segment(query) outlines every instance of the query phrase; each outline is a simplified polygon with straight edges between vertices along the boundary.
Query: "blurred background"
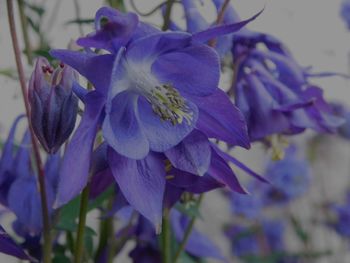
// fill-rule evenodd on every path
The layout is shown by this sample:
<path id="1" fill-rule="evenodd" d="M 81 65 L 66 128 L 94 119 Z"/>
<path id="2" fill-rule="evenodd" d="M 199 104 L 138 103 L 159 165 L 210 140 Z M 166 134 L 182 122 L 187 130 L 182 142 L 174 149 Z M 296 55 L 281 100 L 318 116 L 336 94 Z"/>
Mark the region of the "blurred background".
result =
<path id="1" fill-rule="evenodd" d="M 250 17 L 265 6 L 265 10 L 259 18 L 248 26 L 249 29 L 270 34 L 280 39 L 289 49 L 299 64 L 306 67 L 311 66 L 314 72 L 333 72 L 350 74 L 349 60 L 350 42 L 350 33 L 340 15 L 341 0 L 265 0 L 231 0 L 232 4 L 242 19 Z M 294 251 L 305 250 L 327 252 L 324 256 L 306 259 L 301 262 L 334 263 L 350 263 L 349 243 L 338 235 L 330 228 L 324 227 L 324 219 L 329 217 L 322 206 L 330 202 L 341 202 L 350 184 L 350 142 L 335 136 L 315 137 L 311 131 L 303 135 L 292 139 L 307 156 L 307 149 L 311 142 L 314 147 L 312 165 L 312 182 L 306 193 L 283 208 L 268 209 L 265 213 L 268 218 L 280 218 L 288 213 L 300 222 L 309 239 L 306 243 L 301 242 L 293 226 L 288 224 L 285 243 L 289 250 Z M 0 86 L 1 90 L 0 103 L 0 135 L 4 140 L 14 118 L 23 111 L 20 89 L 16 76 L 15 63 L 9 34 L 5 1 L 0 1 Z M 45 11 L 40 18 L 34 10 L 32 14 L 33 22 L 38 23 L 40 33 L 46 38 L 40 40 L 55 48 L 66 48 L 69 42 L 79 36 L 80 30 L 77 24 L 68 22 L 76 19 L 77 15 L 74 0 L 29 0 L 26 2 L 43 7 Z M 225 256 L 233 260 L 229 262 L 240 262 L 232 259 L 231 244 L 223 234 L 222 225 L 242 220 L 232 217 L 230 203 L 219 190 L 206 194 L 202 208 L 203 219 L 197 222 L 199 229 L 210 236 L 222 250 Z M 330 101 L 340 102 L 350 106 L 350 79 L 334 76 L 325 78 L 316 78 L 312 81 L 324 89 L 325 97 Z M 264 168 L 270 157 L 266 155 L 265 148 L 259 144 L 255 144 L 251 151 L 235 150 L 234 155 L 257 172 L 264 174 Z M 84 19 L 93 19 L 96 10 L 105 3 L 98 0 L 78 0 L 79 8 L 78 16 Z M 202 0 L 203 5 L 197 5 L 208 21 L 214 21 L 217 15 L 210 0 Z M 154 0 L 133 0 L 140 11 L 147 12 L 163 1 Z M 172 17 L 180 25 L 184 25 L 182 5 L 175 5 Z M 141 17 L 141 20 L 158 25 L 162 24 L 162 15 L 158 12 L 148 17 Z M 127 253 L 132 244 L 128 245 L 118 262 L 128 263 Z M 34 48 L 38 40 L 37 31 L 29 31 Z M 84 35 L 92 31 L 92 24 L 83 24 L 82 27 Z M 229 84 L 229 79 L 224 73 L 221 83 L 224 90 Z M 18 262 L 12 258 L 0 255 L 0 262 Z M 97 215 L 91 214 L 89 224 L 97 224 Z M 32 68 L 26 63 L 26 74 L 29 78 Z M 129 0 L 125 0 L 127 10 L 133 11 Z M 244 182 L 247 176 L 239 171 L 236 172 Z M 16 17 L 17 27 L 19 31 L 20 20 Z M 22 35 L 18 35 L 23 45 Z"/>

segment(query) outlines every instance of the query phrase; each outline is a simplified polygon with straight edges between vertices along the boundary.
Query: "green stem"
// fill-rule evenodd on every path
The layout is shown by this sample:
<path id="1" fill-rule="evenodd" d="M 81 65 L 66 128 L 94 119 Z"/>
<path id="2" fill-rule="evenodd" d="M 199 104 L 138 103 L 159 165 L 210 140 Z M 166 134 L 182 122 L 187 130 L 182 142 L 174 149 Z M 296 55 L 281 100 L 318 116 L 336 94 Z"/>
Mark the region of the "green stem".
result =
<path id="1" fill-rule="evenodd" d="M 82 193 L 80 206 L 79 221 L 78 228 L 76 245 L 74 262 L 77 263 L 81 263 L 83 262 L 84 252 L 84 244 L 85 230 L 86 220 L 88 209 L 88 205 L 90 188 L 90 184 L 88 182 L 88 184 L 84 189 Z"/>
<path id="2" fill-rule="evenodd" d="M 171 15 L 172 8 L 175 1 L 176 0 L 168 0 L 166 5 L 166 9 L 164 17 L 164 23 L 162 29 L 164 31 L 166 31 L 169 27 L 170 23 Z"/>
<path id="3" fill-rule="evenodd" d="M 163 220 L 162 225 L 162 234 L 163 254 L 163 263 L 172 263 L 171 258 L 172 258 L 171 251 L 171 233 L 170 224 L 169 211 L 167 208 L 164 212 Z"/>
<path id="4" fill-rule="evenodd" d="M 20 19 L 22 30 L 23 38 L 25 46 L 25 51 L 27 59 L 29 65 L 33 65 L 33 60 L 32 49 L 28 33 L 28 23 L 27 18 L 24 11 L 24 1 L 22 0 L 17 0 L 18 4 Z"/>
<path id="5" fill-rule="evenodd" d="M 175 263 L 178 261 L 181 254 L 185 248 L 196 221 L 197 217 L 195 216 L 193 216 L 190 221 L 185 231 L 184 236 L 175 254 L 175 256 L 173 262 L 174 263 Z M 202 202 L 204 196 L 202 193 L 197 200 L 196 205 L 196 209 L 198 210 Z"/>
<path id="6" fill-rule="evenodd" d="M 52 250 L 50 220 L 47 198 L 46 193 L 46 188 L 45 177 L 38 143 L 36 139 L 35 135 L 30 119 L 30 107 L 27 92 L 26 81 L 23 66 L 21 59 L 21 54 L 18 41 L 14 16 L 13 0 L 7 0 L 7 4 L 8 18 L 13 47 L 17 69 L 19 77 L 21 90 L 27 118 L 28 118 L 29 128 L 36 166 L 38 174 L 39 188 L 41 203 L 43 226 L 43 263 L 51 263 L 51 256 Z"/>

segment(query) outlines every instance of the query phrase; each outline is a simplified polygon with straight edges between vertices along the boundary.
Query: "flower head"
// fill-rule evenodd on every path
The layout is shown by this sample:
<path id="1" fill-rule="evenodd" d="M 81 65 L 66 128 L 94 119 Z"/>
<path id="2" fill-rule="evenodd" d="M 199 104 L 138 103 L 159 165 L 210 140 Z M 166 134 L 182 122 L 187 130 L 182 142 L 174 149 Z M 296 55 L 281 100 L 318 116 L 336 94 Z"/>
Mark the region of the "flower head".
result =
<path id="1" fill-rule="evenodd" d="M 45 58 L 38 58 L 35 67 L 35 69 L 31 77 L 29 87 L 29 99 L 31 107 L 31 124 L 38 139 L 44 148 L 49 153 L 55 153 L 66 140 L 67 140 L 74 128 L 78 109 L 78 101 L 72 91 L 73 86 L 76 79 L 76 73 L 69 66 L 62 64 L 58 68 L 54 70 Z"/>

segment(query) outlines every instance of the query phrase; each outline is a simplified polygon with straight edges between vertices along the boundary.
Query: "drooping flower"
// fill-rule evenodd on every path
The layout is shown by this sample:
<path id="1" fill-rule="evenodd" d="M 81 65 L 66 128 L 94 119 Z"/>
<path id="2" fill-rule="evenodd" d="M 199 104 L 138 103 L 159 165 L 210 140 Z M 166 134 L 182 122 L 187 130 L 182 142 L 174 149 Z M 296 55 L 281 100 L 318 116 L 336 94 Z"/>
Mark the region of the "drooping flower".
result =
<path id="1" fill-rule="evenodd" d="M 208 137 L 225 141 L 232 145 L 250 147 L 244 120 L 238 109 L 233 106 L 226 94 L 217 88 L 220 74 L 219 60 L 214 50 L 202 43 L 219 35 L 226 34 L 237 30 L 256 17 L 236 24 L 215 27 L 193 34 L 178 32 L 162 32 L 151 26 L 138 21 L 137 16 L 131 13 L 125 14 L 109 8 L 101 8 L 96 15 L 96 32 L 78 40 L 79 44 L 87 48 L 96 47 L 106 49 L 109 53 L 100 55 L 90 52 L 76 52 L 64 50 L 52 50 L 51 54 L 74 68 L 88 79 L 94 85 L 95 90 L 84 95 L 85 111 L 81 122 L 67 149 L 62 166 L 58 191 L 57 206 L 66 203 L 79 193 L 87 182 L 93 144 L 97 132 L 102 126 L 102 133 L 108 146 L 107 157 L 112 173 L 119 187 L 130 204 L 156 225 L 160 224 L 163 200 L 166 183 L 164 159 L 169 158 L 175 167 L 180 166 L 185 171 L 193 172 L 197 175 L 203 175 L 209 167 L 210 158 L 203 156 L 188 155 L 189 159 L 196 158 L 195 163 L 185 162 L 179 158 L 183 152 L 210 150 Z M 203 135 L 194 147 L 184 147 L 186 140 L 195 130 L 199 130 Z"/>
<path id="2" fill-rule="evenodd" d="M 37 137 L 41 144 L 48 153 L 56 153 L 60 147 L 68 138 L 74 129 L 78 107 L 78 100 L 72 91 L 74 83 L 76 80 L 76 73 L 68 66 L 61 64 L 57 69 L 53 69 L 45 58 L 41 57 L 37 59 L 34 72 L 32 74 L 29 85 L 29 98 L 31 109 L 31 124 Z"/>
<path id="3" fill-rule="evenodd" d="M 312 75 L 307 69 L 303 68 L 298 64 L 282 42 L 270 35 L 251 31 L 243 27 L 237 34 L 220 37 L 216 43 L 216 49 L 223 59 L 231 50 L 234 68 L 233 83 L 230 93 L 234 95 L 235 102 L 246 118 L 249 134 L 252 141 L 264 139 L 275 134 L 296 134 L 310 128 L 322 133 L 327 132 L 335 132 L 337 128 L 343 121 L 335 117 L 331 109 L 323 98 L 322 90 L 309 83 L 308 77 Z M 184 0 L 183 3 L 188 32 L 195 32 L 204 28 L 211 26 L 199 12 L 193 0 Z M 226 8 L 221 24 L 227 24 L 239 21 L 239 17 L 230 3 Z M 213 0 L 218 14 L 223 10 L 225 0 Z"/>

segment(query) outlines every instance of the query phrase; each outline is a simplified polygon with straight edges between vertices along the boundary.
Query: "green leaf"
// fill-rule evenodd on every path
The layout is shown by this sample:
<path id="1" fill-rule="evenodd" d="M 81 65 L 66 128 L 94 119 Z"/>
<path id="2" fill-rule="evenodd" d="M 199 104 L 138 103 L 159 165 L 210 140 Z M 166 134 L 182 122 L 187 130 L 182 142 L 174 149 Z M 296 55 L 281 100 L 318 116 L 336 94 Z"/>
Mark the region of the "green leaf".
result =
<path id="1" fill-rule="evenodd" d="M 56 254 L 53 259 L 52 262 L 55 263 L 71 263 L 70 259 L 67 256 L 63 254 Z"/>
<path id="2" fill-rule="evenodd" d="M 25 6 L 29 9 L 35 13 L 40 17 L 44 15 L 45 11 L 45 9 L 40 5 L 38 5 L 27 3 L 27 1 L 24 1 Z"/>
<path id="3" fill-rule="evenodd" d="M 13 69 L 7 68 L 9 69 L 1 69 L 0 71 L 0 75 L 2 75 L 9 78 L 17 80 L 15 79 L 18 79 L 16 71 Z"/>
<path id="4" fill-rule="evenodd" d="M 76 19 L 70 20 L 65 23 L 65 25 L 78 24 L 92 24 L 94 23 L 94 19 L 90 18 L 86 18 L 88 19 Z"/>
<path id="5" fill-rule="evenodd" d="M 301 223 L 298 219 L 293 216 L 290 216 L 290 221 L 294 231 L 299 239 L 300 240 L 305 244 L 309 242 L 310 238 L 308 234 L 304 229 Z"/>

